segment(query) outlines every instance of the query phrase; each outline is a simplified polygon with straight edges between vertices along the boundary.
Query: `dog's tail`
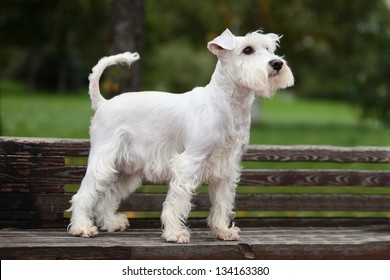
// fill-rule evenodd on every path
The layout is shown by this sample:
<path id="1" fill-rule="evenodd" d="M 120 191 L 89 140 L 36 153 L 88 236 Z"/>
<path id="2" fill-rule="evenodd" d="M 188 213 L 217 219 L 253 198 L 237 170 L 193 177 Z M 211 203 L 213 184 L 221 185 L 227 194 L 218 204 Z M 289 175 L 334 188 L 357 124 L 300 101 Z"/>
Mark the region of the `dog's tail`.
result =
<path id="1" fill-rule="evenodd" d="M 126 52 L 121 54 L 105 57 L 104 57 L 93 67 L 92 72 L 89 76 L 89 92 L 91 100 L 92 105 L 92 109 L 96 110 L 102 102 L 106 100 L 101 94 L 99 87 L 99 81 L 102 74 L 106 67 L 118 64 L 126 65 L 130 66 L 132 63 L 140 58 L 139 53 L 134 53 Z"/>

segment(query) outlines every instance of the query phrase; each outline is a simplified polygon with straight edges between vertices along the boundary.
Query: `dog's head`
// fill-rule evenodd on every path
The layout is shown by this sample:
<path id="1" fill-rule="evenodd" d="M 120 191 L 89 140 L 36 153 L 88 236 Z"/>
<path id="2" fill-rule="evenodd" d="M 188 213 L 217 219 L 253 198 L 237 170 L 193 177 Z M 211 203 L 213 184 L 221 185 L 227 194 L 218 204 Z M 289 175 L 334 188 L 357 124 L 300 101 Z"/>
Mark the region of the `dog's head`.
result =
<path id="1" fill-rule="evenodd" d="M 208 43 L 208 49 L 217 56 L 221 64 L 222 69 L 238 87 L 244 87 L 254 91 L 260 96 L 267 97 L 273 96 L 277 89 L 289 87 L 294 84 L 294 77 L 286 61 L 274 53 L 281 37 L 272 33 L 264 34 L 260 31 L 250 33 L 245 36 L 234 36 L 227 28 L 222 34 Z"/>

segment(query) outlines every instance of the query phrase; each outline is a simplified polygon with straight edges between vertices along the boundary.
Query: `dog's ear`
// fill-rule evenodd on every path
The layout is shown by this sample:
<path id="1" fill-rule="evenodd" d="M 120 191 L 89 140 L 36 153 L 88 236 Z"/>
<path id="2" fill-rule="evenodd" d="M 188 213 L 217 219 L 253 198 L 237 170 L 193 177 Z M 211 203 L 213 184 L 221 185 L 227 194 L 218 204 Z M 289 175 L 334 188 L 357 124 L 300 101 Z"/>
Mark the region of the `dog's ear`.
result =
<path id="1" fill-rule="evenodd" d="M 280 35 L 272 33 L 267 33 L 269 34 L 264 34 L 273 41 L 278 48 L 280 40 L 283 36 L 284 35 Z"/>
<path id="2" fill-rule="evenodd" d="M 236 46 L 235 36 L 231 33 L 229 29 L 226 29 L 222 34 L 211 41 L 207 44 L 208 49 L 214 54 L 218 56 L 219 55 L 223 52 L 227 50 L 231 50 L 235 48 Z"/>

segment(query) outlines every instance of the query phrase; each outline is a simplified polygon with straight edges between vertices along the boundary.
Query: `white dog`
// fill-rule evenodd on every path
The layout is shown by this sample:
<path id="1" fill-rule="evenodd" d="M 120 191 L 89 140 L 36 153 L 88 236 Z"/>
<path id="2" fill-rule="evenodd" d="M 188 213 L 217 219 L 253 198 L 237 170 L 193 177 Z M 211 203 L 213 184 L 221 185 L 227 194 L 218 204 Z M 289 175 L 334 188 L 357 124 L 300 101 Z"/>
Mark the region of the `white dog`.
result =
<path id="1" fill-rule="evenodd" d="M 120 202 L 139 187 L 143 179 L 153 182 L 169 182 L 169 189 L 162 211 L 163 238 L 168 241 L 180 243 L 189 243 L 190 235 L 185 223 L 191 209 L 191 199 L 200 184 L 207 183 L 212 206 L 207 220 L 213 235 L 222 240 L 239 240 L 238 229 L 232 222 L 236 186 L 239 180 L 241 156 L 249 140 L 250 116 L 250 109 L 256 93 L 260 96 L 271 97 L 278 88 L 285 88 L 293 85 L 294 79 L 292 73 L 285 60 L 274 54 L 280 38 L 277 34 L 263 34 L 259 31 L 236 37 L 227 28 L 221 35 L 208 43 L 208 49 L 219 59 L 209 84 L 204 87 L 198 87 L 183 94 L 174 94 L 159 92 L 126 93 L 109 100 L 103 98 L 99 90 L 99 79 L 105 68 L 115 64 L 130 64 L 140 58 L 137 53 L 125 53 L 102 58 L 92 70 L 89 89 L 93 109 L 96 110 L 90 129 L 91 147 L 87 171 L 80 188 L 71 201 L 72 218 L 69 227 L 70 234 L 85 237 L 92 237 L 99 234 L 92 218 L 102 230 L 113 231 L 123 231 L 130 225 L 125 215 L 116 213 Z"/>

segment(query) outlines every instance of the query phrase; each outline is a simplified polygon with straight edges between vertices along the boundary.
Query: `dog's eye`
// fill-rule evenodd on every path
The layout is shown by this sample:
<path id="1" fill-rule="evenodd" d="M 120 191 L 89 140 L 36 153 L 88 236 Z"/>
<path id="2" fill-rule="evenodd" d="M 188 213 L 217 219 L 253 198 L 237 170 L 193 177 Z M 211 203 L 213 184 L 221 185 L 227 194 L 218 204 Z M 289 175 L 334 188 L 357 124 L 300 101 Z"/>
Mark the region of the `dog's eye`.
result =
<path id="1" fill-rule="evenodd" d="M 252 47 L 246 47 L 243 51 L 243 52 L 245 55 L 249 55 L 253 53 L 254 51 Z"/>

